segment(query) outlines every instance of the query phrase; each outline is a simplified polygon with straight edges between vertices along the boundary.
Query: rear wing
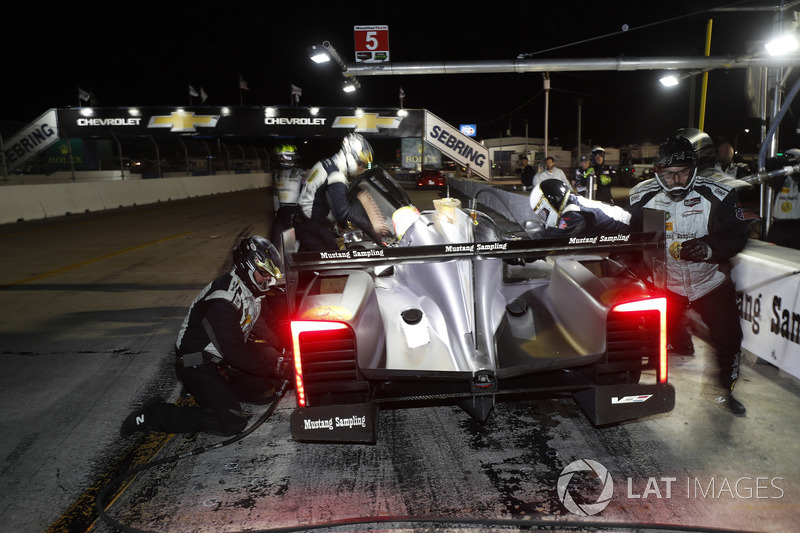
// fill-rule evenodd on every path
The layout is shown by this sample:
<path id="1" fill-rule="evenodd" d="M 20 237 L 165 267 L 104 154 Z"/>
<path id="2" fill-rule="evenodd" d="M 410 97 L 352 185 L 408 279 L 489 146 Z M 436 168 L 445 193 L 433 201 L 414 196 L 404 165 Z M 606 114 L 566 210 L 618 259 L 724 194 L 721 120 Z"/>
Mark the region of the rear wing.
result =
<path id="1" fill-rule="evenodd" d="M 303 272 L 318 272 L 327 270 L 364 269 L 408 262 L 426 262 L 487 259 L 492 258 L 508 260 L 527 259 L 544 259 L 548 256 L 568 254 L 583 255 L 612 255 L 616 257 L 640 257 L 642 266 L 652 275 L 655 285 L 663 287 L 659 282 L 662 275 L 665 261 L 665 217 L 662 211 L 644 210 L 644 231 L 609 235 L 532 240 L 526 239 L 491 242 L 475 242 L 420 246 L 415 247 L 399 246 L 307 252 L 286 253 L 284 259 L 285 279 L 290 311 L 294 311 L 295 299 Z M 284 233 L 284 250 L 295 250 L 293 229 Z"/>

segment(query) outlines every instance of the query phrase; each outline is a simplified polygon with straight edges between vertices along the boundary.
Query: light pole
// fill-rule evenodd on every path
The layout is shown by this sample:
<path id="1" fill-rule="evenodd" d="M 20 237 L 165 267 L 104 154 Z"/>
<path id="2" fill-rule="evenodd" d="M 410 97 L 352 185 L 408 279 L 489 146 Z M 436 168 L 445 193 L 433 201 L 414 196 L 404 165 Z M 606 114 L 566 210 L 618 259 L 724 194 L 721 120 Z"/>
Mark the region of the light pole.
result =
<path id="1" fill-rule="evenodd" d="M 339 67 L 342 75 L 345 79 L 343 87 L 343 91 L 347 93 L 353 92 L 361 87 L 359 82 L 355 75 L 350 72 L 347 65 L 333 46 L 329 41 L 325 41 L 320 45 L 312 45 L 309 50 L 309 57 L 315 63 L 320 64 L 332 61 Z"/>

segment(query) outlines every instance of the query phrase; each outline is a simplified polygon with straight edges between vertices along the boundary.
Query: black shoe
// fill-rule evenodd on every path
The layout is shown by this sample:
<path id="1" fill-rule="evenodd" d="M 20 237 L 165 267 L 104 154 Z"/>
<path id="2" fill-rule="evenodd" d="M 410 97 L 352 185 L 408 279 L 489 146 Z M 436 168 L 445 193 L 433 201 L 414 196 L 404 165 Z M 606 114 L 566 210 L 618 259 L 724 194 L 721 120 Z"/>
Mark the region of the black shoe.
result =
<path id="1" fill-rule="evenodd" d="M 717 403 L 724 409 L 737 416 L 746 416 L 746 409 L 744 405 L 729 394 L 727 394 L 717 398 Z"/>
<path id="2" fill-rule="evenodd" d="M 139 409 L 130 414 L 124 421 L 120 430 L 121 437 L 128 437 L 132 435 L 136 432 L 140 432 L 149 431 L 151 426 L 151 414 L 154 408 L 164 402 L 162 398 L 153 398 L 147 402 Z"/>
<path id="3" fill-rule="evenodd" d="M 695 351 L 692 343 L 686 346 L 674 347 L 668 343 L 667 348 L 668 353 L 674 355 L 691 356 L 695 355 Z"/>

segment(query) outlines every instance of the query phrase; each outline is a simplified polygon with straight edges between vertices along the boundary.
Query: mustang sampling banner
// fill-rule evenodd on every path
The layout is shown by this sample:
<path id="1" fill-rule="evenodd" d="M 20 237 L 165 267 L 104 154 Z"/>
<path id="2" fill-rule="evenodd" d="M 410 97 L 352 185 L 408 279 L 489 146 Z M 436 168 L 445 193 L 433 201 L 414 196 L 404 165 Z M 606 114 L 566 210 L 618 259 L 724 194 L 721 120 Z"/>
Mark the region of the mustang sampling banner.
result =
<path id="1" fill-rule="evenodd" d="M 731 274 L 736 285 L 743 336 L 742 347 L 796 377 L 800 377 L 800 282 L 800 251 L 790 249 L 751 239 L 746 249 L 732 260 L 733 267 Z"/>

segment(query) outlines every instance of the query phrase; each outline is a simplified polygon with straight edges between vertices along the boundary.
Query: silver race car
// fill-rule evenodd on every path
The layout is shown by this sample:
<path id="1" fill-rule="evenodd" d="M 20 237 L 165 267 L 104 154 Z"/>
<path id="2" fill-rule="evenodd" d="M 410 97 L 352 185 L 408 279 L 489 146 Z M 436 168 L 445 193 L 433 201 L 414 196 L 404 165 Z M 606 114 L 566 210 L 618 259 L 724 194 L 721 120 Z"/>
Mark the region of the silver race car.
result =
<path id="1" fill-rule="evenodd" d="M 454 403 L 480 422 L 486 421 L 498 399 L 530 393 L 560 393 L 568 390 L 594 425 L 604 425 L 670 411 L 674 406 L 674 390 L 667 380 L 665 297 L 658 287 L 664 248 L 664 219 L 653 215 L 653 231 L 586 238 L 540 239 L 526 196 L 469 181 L 449 180 L 448 187 L 457 194 L 434 201 L 435 209 L 419 212 L 404 191 L 383 169 L 372 169 L 351 184 L 349 197 L 357 228 L 343 235 L 343 249 L 323 252 L 286 253 L 285 264 L 293 344 L 297 408 L 291 415 L 291 435 L 298 441 L 375 443 L 380 409 Z M 296 250 L 289 231 L 284 238 L 284 250 Z"/>

